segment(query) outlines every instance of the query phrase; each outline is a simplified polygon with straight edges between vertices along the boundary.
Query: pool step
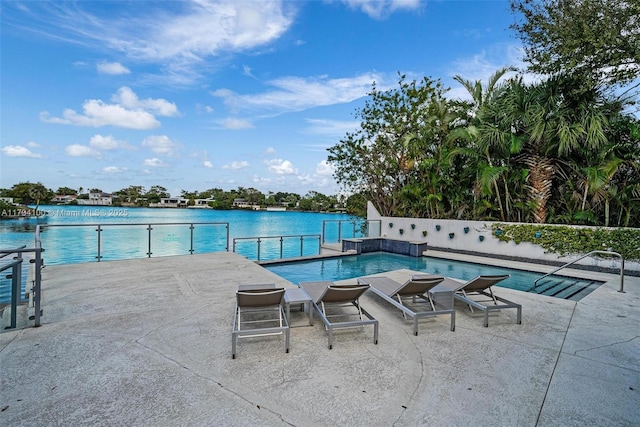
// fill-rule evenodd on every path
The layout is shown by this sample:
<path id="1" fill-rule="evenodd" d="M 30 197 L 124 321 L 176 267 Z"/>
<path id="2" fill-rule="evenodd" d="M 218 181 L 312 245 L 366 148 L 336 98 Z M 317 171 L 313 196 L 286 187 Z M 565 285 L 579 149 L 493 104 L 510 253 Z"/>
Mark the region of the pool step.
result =
<path id="1" fill-rule="evenodd" d="M 533 288 L 528 292 L 571 300 L 579 300 L 592 292 L 602 284 L 600 281 L 584 280 L 569 278 L 557 277 L 551 278 L 540 281 L 534 290 Z"/>

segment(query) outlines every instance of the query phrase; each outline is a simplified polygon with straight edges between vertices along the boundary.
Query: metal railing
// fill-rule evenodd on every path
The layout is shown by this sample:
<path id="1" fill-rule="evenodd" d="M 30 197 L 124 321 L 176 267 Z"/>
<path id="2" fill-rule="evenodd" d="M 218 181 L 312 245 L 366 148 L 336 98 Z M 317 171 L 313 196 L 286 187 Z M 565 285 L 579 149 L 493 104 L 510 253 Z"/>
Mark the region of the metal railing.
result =
<path id="1" fill-rule="evenodd" d="M 308 234 L 304 235 L 287 235 L 273 236 L 251 237 L 241 237 L 233 239 L 233 252 L 237 253 L 237 243 L 244 241 L 255 241 L 257 245 L 256 247 L 257 261 L 261 261 L 263 252 L 262 245 L 263 243 L 275 240 L 278 244 L 279 252 L 279 259 L 284 258 L 284 249 L 285 241 L 290 241 L 294 240 L 297 246 L 297 242 L 299 239 L 299 256 L 304 256 L 304 245 L 305 239 L 317 239 L 317 255 L 319 255 L 321 250 L 321 235 L 317 234 Z M 293 252 L 292 248 L 289 252 Z"/>
<path id="2" fill-rule="evenodd" d="M 0 272 L 11 269 L 11 273 L 6 277 L 11 279 L 11 295 L 10 299 L 11 311 L 10 325 L 4 329 L 12 329 L 17 327 L 17 313 L 18 305 L 23 302 L 21 293 L 23 256 L 24 253 L 34 253 L 34 258 L 28 261 L 34 265 L 34 279 L 32 284 L 31 293 L 34 306 L 34 315 L 29 319 L 34 321 L 34 326 L 38 327 L 41 323 L 41 271 L 43 263 L 42 256 L 43 251 L 40 238 L 40 225 L 37 225 L 35 235 L 35 244 L 33 248 L 27 248 L 26 245 L 18 248 L 10 249 L 0 249 L 0 258 L 4 258 L 13 254 L 12 260 L 0 266 Z"/>
<path id="3" fill-rule="evenodd" d="M 341 242 L 345 233 L 347 228 L 352 232 L 346 236 L 347 238 L 366 237 L 380 237 L 381 220 L 362 220 L 352 219 L 350 220 L 323 220 L 322 227 L 322 244 L 326 244 L 326 236 L 328 235 L 327 228 L 328 225 L 337 224 L 337 243 Z M 346 227 L 342 225 L 346 223 Z"/>
<path id="4" fill-rule="evenodd" d="M 213 245 L 211 235 L 199 236 L 199 249 L 197 249 L 194 233 L 196 228 L 201 229 L 208 227 L 224 227 L 224 234 L 220 244 L 225 252 L 229 250 L 229 222 L 184 222 L 164 223 L 121 223 L 99 224 L 58 224 L 41 226 L 46 230 L 64 227 L 87 228 L 94 228 L 96 239 L 95 254 L 94 259 L 98 262 L 106 258 L 115 259 L 135 258 L 135 254 L 142 254 L 150 258 L 154 253 L 153 248 L 154 244 L 161 244 L 164 251 L 161 255 L 193 254 L 195 252 L 212 252 L 216 250 Z M 88 247 L 86 235 L 82 240 L 83 246 Z M 171 227 L 179 227 L 175 231 L 167 230 Z M 111 258 L 104 255 L 108 252 L 112 253 Z M 105 233 L 110 235 L 111 240 L 105 237 Z M 87 255 L 75 253 L 74 256 Z M 174 249 L 174 252 L 169 252 L 169 249 Z M 137 231 L 139 239 L 135 236 Z"/>
<path id="5" fill-rule="evenodd" d="M 535 280 L 532 289 L 536 288 L 539 281 L 569 266 L 585 258 L 595 254 L 601 254 L 614 256 L 619 257 L 621 261 L 620 272 L 620 288 L 618 292 L 624 293 L 624 259 L 620 253 L 609 251 L 602 251 L 596 250 L 588 253 L 576 259 L 557 268 Z"/>
<path id="6" fill-rule="evenodd" d="M 11 269 L 11 273 L 5 278 L 11 279 L 10 294 L 11 316 L 11 324 L 4 329 L 16 328 L 17 319 L 17 310 L 18 304 L 22 301 L 21 294 L 22 275 L 21 273 L 23 260 L 22 255 L 22 250 L 27 246 L 22 246 L 14 249 L 0 250 L 0 258 L 4 258 L 10 255 L 17 254 L 8 262 L 4 262 L 0 267 L 0 273 L 10 269 Z"/>

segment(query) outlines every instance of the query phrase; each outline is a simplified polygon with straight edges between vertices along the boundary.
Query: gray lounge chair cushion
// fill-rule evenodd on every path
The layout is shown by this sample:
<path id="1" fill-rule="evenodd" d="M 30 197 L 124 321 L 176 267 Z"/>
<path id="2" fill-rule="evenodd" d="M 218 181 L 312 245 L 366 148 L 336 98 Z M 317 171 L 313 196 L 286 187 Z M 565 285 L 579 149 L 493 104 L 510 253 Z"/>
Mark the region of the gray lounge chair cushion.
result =
<path id="1" fill-rule="evenodd" d="M 278 288 L 274 289 L 265 289 L 259 290 L 259 289 L 243 291 L 237 291 L 236 295 L 237 297 L 237 305 L 240 307 L 263 307 L 276 306 L 282 304 L 283 299 L 285 292 L 285 288 Z"/>

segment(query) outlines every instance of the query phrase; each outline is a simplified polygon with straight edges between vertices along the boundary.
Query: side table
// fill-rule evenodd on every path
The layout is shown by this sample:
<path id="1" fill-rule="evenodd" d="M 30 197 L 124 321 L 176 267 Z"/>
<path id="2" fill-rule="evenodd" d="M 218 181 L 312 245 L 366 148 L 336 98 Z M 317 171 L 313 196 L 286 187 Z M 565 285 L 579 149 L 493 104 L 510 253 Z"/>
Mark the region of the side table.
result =
<path id="1" fill-rule="evenodd" d="M 304 306 L 306 305 L 308 309 L 309 317 L 309 325 L 313 325 L 313 318 L 312 320 L 313 312 L 312 302 L 311 298 L 304 289 L 300 288 L 290 288 L 286 289 L 284 299 L 286 311 L 287 321 L 290 322 L 290 308 L 291 304 L 301 304 L 301 311 L 304 311 Z"/>

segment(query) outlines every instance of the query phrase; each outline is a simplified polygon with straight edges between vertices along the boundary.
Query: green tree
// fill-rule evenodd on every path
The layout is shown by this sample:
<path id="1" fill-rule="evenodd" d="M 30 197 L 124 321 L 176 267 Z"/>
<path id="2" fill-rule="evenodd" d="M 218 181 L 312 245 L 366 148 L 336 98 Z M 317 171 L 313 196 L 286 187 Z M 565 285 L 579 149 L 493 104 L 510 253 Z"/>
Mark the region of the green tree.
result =
<path id="1" fill-rule="evenodd" d="M 128 187 L 120 190 L 119 190 L 114 193 L 116 195 L 123 201 L 127 203 L 136 203 L 140 204 L 145 193 L 145 190 L 143 186 L 138 186 L 132 185 Z"/>
<path id="2" fill-rule="evenodd" d="M 9 196 L 7 197 L 12 197 L 18 200 L 23 204 L 35 204 L 38 206 L 43 201 L 47 202 L 54 198 L 54 192 L 47 188 L 41 183 L 22 182 L 12 186 L 11 190 L 8 192 Z"/>
<path id="3" fill-rule="evenodd" d="M 67 187 L 60 187 L 56 190 L 56 194 L 59 195 L 77 195 L 77 190 Z"/>
<path id="4" fill-rule="evenodd" d="M 329 148 L 328 161 L 335 167 L 334 178 L 350 193 L 363 195 L 374 204 L 382 215 L 396 215 L 407 198 L 402 196 L 403 187 L 416 178 L 417 165 L 425 156 L 424 144 L 433 138 L 423 133 L 429 128 L 425 125 L 430 119 L 429 106 L 441 100 L 445 91 L 440 83 L 428 78 L 418 81 L 406 82 L 406 76 L 400 74 L 397 88 L 379 92 L 374 84 L 364 107 L 354 114 L 361 120 L 360 129 L 346 135 L 339 143 Z"/>
<path id="5" fill-rule="evenodd" d="M 52 191 L 48 189 L 40 183 L 38 183 L 33 185 L 29 191 L 29 195 L 35 200 L 36 204 L 35 211 L 36 209 L 36 216 L 39 216 L 39 206 L 42 201 L 49 201 L 52 199 L 53 195 Z"/>
<path id="6" fill-rule="evenodd" d="M 145 195 L 145 197 L 149 203 L 159 203 L 160 199 L 169 197 L 169 193 L 168 193 L 166 188 L 158 185 L 153 185 L 150 189 Z"/>
<path id="7" fill-rule="evenodd" d="M 310 211 L 314 212 L 327 211 L 331 210 L 337 202 L 337 198 L 335 196 L 331 197 L 315 191 L 309 191 L 299 202 L 299 208 L 304 211 Z"/>
<path id="8" fill-rule="evenodd" d="M 517 20 L 511 27 L 517 32 L 524 45 L 525 57 L 531 71 L 548 75 L 564 74 L 570 75 L 584 83 L 587 89 L 595 85 L 627 84 L 634 81 L 640 74 L 640 69 L 637 65 L 640 61 L 640 3 L 636 0 L 510 0 L 511 8 Z"/>
<path id="9" fill-rule="evenodd" d="M 472 117 L 466 127 L 460 128 L 459 132 L 452 133 L 452 137 L 461 137 L 471 144 L 471 150 L 465 150 L 466 154 L 476 158 L 477 165 L 476 184 L 477 193 L 491 196 L 494 192 L 497 201 L 501 220 L 505 221 L 509 216 L 509 208 L 508 187 L 505 176 L 509 168 L 503 165 L 494 165 L 496 162 L 492 155 L 490 144 L 482 144 L 478 138 L 479 112 L 492 102 L 506 87 L 498 82 L 508 73 L 516 71 L 515 67 L 502 67 L 491 75 L 485 86 L 480 80 L 472 82 L 457 75 L 453 79 L 460 83 L 472 97 L 471 112 Z M 503 207 L 501 192 L 499 186 L 499 179 L 503 180 L 505 191 L 505 207 Z M 504 159 L 503 155 L 498 159 Z"/>
<path id="10" fill-rule="evenodd" d="M 509 152 L 518 155 L 518 161 L 527 166 L 529 202 L 533 208 L 534 221 L 538 223 L 546 222 L 548 211 L 548 204 L 552 195 L 553 183 L 560 169 L 564 167 L 571 158 L 585 156 L 602 148 L 606 142 L 605 131 L 608 121 L 601 107 L 602 103 L 601 94 L 596 90 L 576 92 L 575 88 L 578 83 L 573 79 L 554 76 L 542 82 L 525 86 L 521 79 L 511 79 L 509 88 L 485 111 L 482 119 L 484 126 L 480 131 L 485 139 L 500 147 L 509 147 Z"/>
<path id="11" fill-rule="evenodd" d="M 260 205 L 264 205 L 265 201 L 265 197 L 263 193 L 258 190 L 254 188 L 247 188 L 249 189 L 244 189 L 244 197 L 247 202 L 251 204 Z"/>
<path id="12" fill-rule="evenodd" d="M 367 201 L 366 197 L 361 194 L 352 194 L 347 198 L 346 205 L 346 209 L 348 214 L 362 218 L 367 218 Z"/>

